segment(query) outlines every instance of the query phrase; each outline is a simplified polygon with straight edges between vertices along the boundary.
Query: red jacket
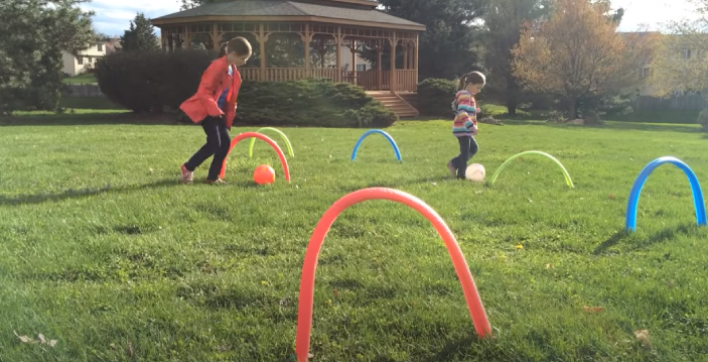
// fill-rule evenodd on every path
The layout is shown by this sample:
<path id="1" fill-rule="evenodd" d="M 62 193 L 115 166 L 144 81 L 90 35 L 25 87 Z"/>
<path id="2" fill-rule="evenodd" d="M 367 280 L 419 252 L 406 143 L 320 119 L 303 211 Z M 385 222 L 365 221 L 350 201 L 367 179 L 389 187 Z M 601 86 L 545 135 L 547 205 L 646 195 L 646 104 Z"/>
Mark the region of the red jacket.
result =
<path id="1" fill-rule="evenodd" d="M 225 56 L 213 61 L 202 76 L 200 84 L 196 94 L 183 103 L 180 108 L 194 123 L 198 123 L 204 120 L 207 116 L 218 117 L 223 116 L 228 129 L 231 129 L 236 111 L 236 102 L 242 81 L 239 71 L 233 66 L 233 77 L 231 78 L 228 73 L 228 63 Z M 218 99 L 228 86 L 229 90 L 227 98 L 226 114 L 221 110 L 217 103 Z"/>

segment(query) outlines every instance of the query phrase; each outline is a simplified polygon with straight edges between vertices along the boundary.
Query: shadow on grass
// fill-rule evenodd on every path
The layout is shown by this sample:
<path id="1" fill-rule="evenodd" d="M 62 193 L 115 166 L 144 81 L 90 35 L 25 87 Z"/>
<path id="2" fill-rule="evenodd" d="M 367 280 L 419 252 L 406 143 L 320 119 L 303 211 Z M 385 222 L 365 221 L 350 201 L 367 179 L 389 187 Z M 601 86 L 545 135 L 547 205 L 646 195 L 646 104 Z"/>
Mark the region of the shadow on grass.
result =
<path id="1" fill-rule="evenodd" d="M 617 232 L 609 238 L 603 242 L 594 250 L 593 254 L 598 255 L 602 254 L 611 248 L 616 245 L 621 241 L 629 236 L 631 234 L 627 231 L 623 229 Z"/>
<path id="2" fill-rule="evenodd" d="M 108 185 L 101 188 L 91 188 L 75 190 L 69 189 L 60 193 L 46 194 L 25 195 L 10 197 L 4 196 L 0 196 L 0 205 L 15 205 L 38 204 L 46 202 L 55 202 L 70 199 L 82 198 L 97 195 L 111 193 L 121 193 L 145 189 L 157 188 L 171 186 L 182 185 L 178 180 L 171 179 L 169 180 L 163 180 L 141 185 L 117 186 Z"/>
<path id="3" fill-rule="evenodd" d="M 137 114 L 126 111 L 87 111 L 78 113 L 44 114 L 34 114 L 18 115 L 7 117 L 0 117 L 0 127 L 21 126 L 78 126 L 101 125 L 193 125 L 179 122 L 176 114 L 165 113 L 163 114 Z"/>
<path id="4" fill-rule="evenodd" d="M 609 121 L 604 125 L 577 125 L 569 124 L 551 123 L 536 119 L 525 119 L 521 118 L 507 119 L 500 118 L 504 125 L 511 126 L 542 126 L 563 129 L 602 129 L 624 131 L 640 131 L 663 132 L 698 133 L 703 132 L 700 126 L 696 124 L 677 124 L 655 123 L 621 122 L 623 121 Z"/>
<path id="5" fill-rule="evenodd" d="M 395 180 L 375 182 L 354 186 L 350 185 L 341 185 L 338 191 L 348 193 L 360 190 L 366 188 L 388 188 L 406 191 L 402 189 L 407 186 L 422 185 L 430 185 L 434 183 L 453 182 L 471 182 L 464 180 L 454 179 L 447 175 L 441 175 L 443 176 L 422 177 L 417 179 L 403 180 Z"/>
<path id="6" fill-rule="evenodd" d="M 624 230 L 620 230 L 608 239 L 601 243 L 594 251 L 594 255 L 601 255 L 624 240 L 632 239 L 632 243 L 628 246 L 627 251 L 633 251 L 646 248 L 651 246 L 674 238 L 679 235 L 688 235 L 698 227 L 694 224 L 685 224 L 665 229 L 638 242 L 635 241 L 636 238 L 631 238 L 632 233 Z"/>

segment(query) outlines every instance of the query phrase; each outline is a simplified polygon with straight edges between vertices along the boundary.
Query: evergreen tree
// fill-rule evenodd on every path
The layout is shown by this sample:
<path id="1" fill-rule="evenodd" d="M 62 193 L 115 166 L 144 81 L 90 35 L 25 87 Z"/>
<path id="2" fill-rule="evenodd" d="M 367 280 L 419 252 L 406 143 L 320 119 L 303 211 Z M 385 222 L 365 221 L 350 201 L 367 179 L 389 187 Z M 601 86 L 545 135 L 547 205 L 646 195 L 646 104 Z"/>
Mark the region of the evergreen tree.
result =
<path id="1" fill-rule="evenodd" d="M 131 21 L 129 30 L 126 30 L 120 41 L 122 50 L 127 51 L 142 51 L 157 50 L 160 48 L 157 36 L 156 37 L 154 27 L 151 22 L 147 19 L 143 13 L 137 13 L 135 19 Z"/>

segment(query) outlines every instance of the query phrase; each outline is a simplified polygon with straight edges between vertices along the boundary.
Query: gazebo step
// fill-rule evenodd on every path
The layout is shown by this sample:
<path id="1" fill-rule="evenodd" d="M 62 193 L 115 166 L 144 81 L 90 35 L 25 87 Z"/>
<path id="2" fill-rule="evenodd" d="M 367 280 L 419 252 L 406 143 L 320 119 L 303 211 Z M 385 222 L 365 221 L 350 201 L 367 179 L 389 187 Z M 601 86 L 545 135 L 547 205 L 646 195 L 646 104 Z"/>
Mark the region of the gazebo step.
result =
<path id="1" fill-rule="evenodd" d="M 400 118 L 411 117 L 415 117 L 419 115 L 418 110 L 401 97 L 389 91 L 368 91 L 367 94 L 383 104 L 388 109 L 395 113 Z"/>

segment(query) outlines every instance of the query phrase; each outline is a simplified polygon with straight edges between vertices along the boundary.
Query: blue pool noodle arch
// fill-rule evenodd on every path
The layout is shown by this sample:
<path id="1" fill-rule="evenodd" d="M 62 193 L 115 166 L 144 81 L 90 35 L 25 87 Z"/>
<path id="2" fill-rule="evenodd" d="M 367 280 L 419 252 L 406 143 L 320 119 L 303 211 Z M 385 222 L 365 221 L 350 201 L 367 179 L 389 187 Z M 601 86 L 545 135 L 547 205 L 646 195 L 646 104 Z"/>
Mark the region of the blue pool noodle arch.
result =
<path id="1" fill-rule="evenodd" d="M 636 225 L 637 209 L 638 203 L 642 189 L 647 179 L 654 170 L 663 164 L 669 163 L 674 165 L 681 169 L 686 175 L 689 181 L 692 191 L 697 222 L 699 226 L 708 225 L 708 223 L 702 190 L 697 177 L 691 168 L 684 162 L 674 157 L 667 156 L 656 159 L 647 164 L 635 181 L 630 193 L 626 215 L 626 230 L 631 232 L 636 230 Z"/>
<path id="2" fill-rule="evenodd" d="M 394 150 L 396 157 L 399 162 L 402 160 L 401 154 L 399 149 L 393 138 L 387 133 L 381 130 L 375 129 L 374 130 L 370 130 L 366 132 L 360 137 L 355 146 L 353 152 L 351 156 L 351 161 L 354 161 L 358 152 L 359 147 L 365 138 L 370 135 L 376 133 L 383 135 L 389 142 Z"/>

